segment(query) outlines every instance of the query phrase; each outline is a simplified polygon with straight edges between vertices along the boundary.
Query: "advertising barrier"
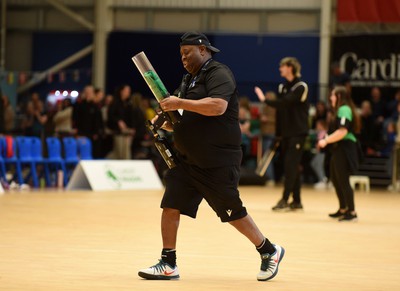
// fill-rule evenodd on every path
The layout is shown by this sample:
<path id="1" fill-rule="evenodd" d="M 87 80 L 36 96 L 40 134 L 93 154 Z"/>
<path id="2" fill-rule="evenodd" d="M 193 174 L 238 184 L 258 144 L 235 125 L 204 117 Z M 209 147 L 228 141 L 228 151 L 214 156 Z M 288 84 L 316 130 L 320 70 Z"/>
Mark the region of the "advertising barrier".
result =
<path id="1" fill-rule="evenodd" d="M 66 188 L 68 190 L 90 190 L 95 191 L 118 190 L 158 190 L 163 189 L 163 186 L 151 160 L 85 160 L 79 162 L 73 173 L 69 182 Z"/>

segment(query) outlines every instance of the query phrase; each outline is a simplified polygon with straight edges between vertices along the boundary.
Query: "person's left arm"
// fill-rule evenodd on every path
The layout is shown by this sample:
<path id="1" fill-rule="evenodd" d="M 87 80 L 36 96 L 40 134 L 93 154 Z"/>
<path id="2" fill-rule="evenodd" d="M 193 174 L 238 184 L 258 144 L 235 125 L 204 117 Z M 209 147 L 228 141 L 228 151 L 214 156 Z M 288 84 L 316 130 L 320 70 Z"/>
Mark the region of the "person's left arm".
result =
<path id="1" fill-rule="evenodd" d="M 161 108 L 165 111 L 172 111 L 176 110 L 181 109 L 198 113 L 207 116 L 218 116 L 223 114 L 226 110 L 228 103 L 227 101 L 221 98 L 206 97 L 198 100 L 182 99 L 175 96 L 170 96 L 170 97 L 163 99 L 160 103 Z"/>
<path id="2" fill-rule="evenodd" d="M 318 145 L 321 148 L 323 148 L 327 146 L 328 144 L 337 142 L 341 140 L 346 136 L 348 132 L 347 128 L 343 127 L 336 129 L 332 134 L 331 134 L 327 136 L 323 139 L 319 140 Z"/>
<path id="3" fill-rule="evenodd" d="M 343 139 L 347 134 L 351 125 L 352 117 L 351 109 L 347 106 L 344 106 L 338 109 L 338 128 L 331 134 L 322 139 L 318 142 L 318 146 L 322 148 L 323 148 L 328 144 L 337 142 Z"/>
<path id="4" fill-rule="evenodd" d="M 278 98 L 274 100 L 265 99 L 264 102 L 268 105 L 277 108 L 284 108 L 289 107 L 296 106 L 306 101 L 308 93 L 308 89 L 307 85 L 303 82 L 301 84 L 296 87 L 293 91 L 289 90 L 287 93 L 283 94 L 282 98 Z"/>
<path id="5" fill-rule="evenodd" d="M 181 109 L 207 116 L 219 116 L 225 113 L 228 106 L 228 103 L 236 88 L 234 77 L 228 68 L 224 66 L 218 66 L 206 71 L 204 78 L 204 82 L 208 95 L 203 98 L 195 100 L 191 99 L 181 99 L 175 96 L 171 96 L 162 100 L 160 103 L 161 107 L 164 111 L 171 111 Z"/>

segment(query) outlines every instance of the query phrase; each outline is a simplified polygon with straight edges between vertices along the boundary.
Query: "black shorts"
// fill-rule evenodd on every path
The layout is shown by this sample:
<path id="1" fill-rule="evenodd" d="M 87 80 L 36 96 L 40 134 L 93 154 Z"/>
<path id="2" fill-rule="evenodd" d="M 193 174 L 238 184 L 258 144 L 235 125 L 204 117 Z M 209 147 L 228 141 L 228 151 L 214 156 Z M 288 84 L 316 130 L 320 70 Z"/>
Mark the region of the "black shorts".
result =
<path id="1" fill-rule="evenodd" d="M 165 177 L 166 189 L 161 204 L 161 208 L 167 208 L 178 209 L 181 213 L 195 219 L 199 205 L 204 198 L 220 218 L 222 222 L 227 222 L 239 219 L 246 216 L 247 212 L 240 198 L 239 192 L 237 188 L 240 175 L 240 170 L 239 166 L 232 166 L 217 168 L 210 168 L 204 169 L 181 162 L 178 166 L 168 171 Z"/>

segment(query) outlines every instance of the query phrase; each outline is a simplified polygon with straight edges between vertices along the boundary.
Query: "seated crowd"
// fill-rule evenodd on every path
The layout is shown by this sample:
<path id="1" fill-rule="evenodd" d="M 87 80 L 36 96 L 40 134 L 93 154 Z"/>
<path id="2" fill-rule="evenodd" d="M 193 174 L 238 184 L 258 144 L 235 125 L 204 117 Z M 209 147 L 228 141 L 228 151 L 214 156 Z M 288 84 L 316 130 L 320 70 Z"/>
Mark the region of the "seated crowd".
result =
<path id="1" fill-rule="evenodd" d="M 364 155 L 368 156 L 390 158 L 397 138 L 400 142 L 400 136 L 396 135 L 400 130 L 400 89 L 390 98 L 382 99 L 380 88 L 374 86 L 371 90 L 371 96 L 365 99 L 358 108 L 361 121 L 361 131 L 358 137 Z M 251 103 L 248 97 L 242 96 L 240 102 L 240 108 L 239 113 L 242 132 L 243 167 L 254 167 L 257 161 L 262 153 L 272 145 L 275 135 L 276 112 L 274 108 L 258 103 Z M 305 183 L 315 183 L 316 187 L 325 187 L 330 167 L 327 163 L 329 159 L 329 150 L 320 150 L 317 146 L 318 140 L 324 138 L 329 130 L 329 126 L 332 122 L 332 112 L 328 102 L 319 101 L 309 107 L 309 135 L 307 139 L 305 152 L 303 156 L 303 178 Z M 267 170 L 266 176 L 271 183 L 280 179 L 282 171 L 279 161 L 279 153 Z M 276 98 L 274 91 L 265 92 L 266 98 Z"/>
<path id="2" fill-rule="evenodd" d="M 96 159 L 153 159 L 160 174 L 165 168 L 162 160 L 153 146 L 151 137 L 145 126 L 146 120 L 151 120 L 155 115 L 156 100 L 144 97 L 139 93 L 132 94 L 130 85 L 125 84 L 116 88 L 114 94 L 105 95 L 103 90 L 97 89 L 90 85 L 86 86 L 74 101 L 69 98 L 61 99 L 54 104 L 43 102 L 37 93 L 33 93 L 26 102 L 17 105 L 16 111 L 11 105 L 7 97 L 3 95 L 3 102 L 0 108 L 0 118 L 4 120 L 0 127 L 0 134 L 18 136 L 30 136 L 39 137 L 44 141 L 46 137 L 54 136 L 61 138 L 69 136 L 78 137 L 83 136 L 89 138 L 92 144 L 92 156 Z M 388 101 L 382 98 L 380 88 L 374 87 L 371 91 L 371 96 L 367 98 L 360 104 L 359 111 L 362 123 L 362 127 L 359 139 L 365 156 L 377 156 L 390 157 L 400 126 L 400 90 Z M 264 104 L 250 102 L 249 98 L 244 96 L 240 98 L 239 119 L 242 132 L 243 167 L 252 169 L 256 167 L 257 161 L 265 150 L 273 145 L 275 134 L 276 114 L 275 109 Z M 327 102 L 320 101 L 310 106 L 309 124 L 310 130 L 306 150 L 303 159 L 303 173 L 311 173 L 311 177 L 306 178 L 306 183 L 325 184 L 328 170 L 326 163 L 328 152 L 319 150 L 316 145 L 318 140 L 325 136 L 332 118 L 331 110 Z M 272 184 L 280 179 L 282 170 L 276 157 L 275 162 L 267 169 L 266 176 L 268 180 Z M 269 91 L 264 94 L 269 99 L 277 98 L 275 92 Z"/>
<path id="3" fill-rule="evenodd" d="M 46 137 L 53 136 L 61 138 L 67 136 L 86 136 L 92 141 L 93 158 L 100 158 L 126 159 L 135 158 L 145 158 L 147 154 L 147 149 L 145 141 L 149 138 L 145 125 L 145 120 L 154 117 L 155 113 L 151 106 L 150 100 L 137 93 L 131 94 L 131 89 L 129 85 L 119 86 L 112 95 L 105 95 L 101 89 L 96 89 L 88 84 L 74 101 L 70 98 L 61 99 L 54 103 L 43 102 L 37 93 L 32 93 L 26 101 L 17 105 L 16 110 L 10 105 L 7 97 L 3 96 L 4 107 L 2 111 L 5 125 L 0 130 L 0 134 L 19 136 L 29 136 L 40 137 L 43 141 Z"/>

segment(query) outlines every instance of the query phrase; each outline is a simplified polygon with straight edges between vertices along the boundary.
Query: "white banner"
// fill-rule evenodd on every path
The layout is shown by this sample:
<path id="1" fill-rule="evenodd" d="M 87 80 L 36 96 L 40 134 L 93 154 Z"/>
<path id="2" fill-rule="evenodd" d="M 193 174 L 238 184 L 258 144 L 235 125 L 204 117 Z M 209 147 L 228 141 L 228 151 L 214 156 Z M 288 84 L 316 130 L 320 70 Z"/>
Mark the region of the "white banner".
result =
<path id="1" fill-rule="evenodd" d="M 147 189 L 159 190 L 164 188 L 151 160 L 85 160 L 79 162 L 73 173 L 71 178 L 66 188 L 68 190 L 86 189 L 95 191 L 116 190 Z"/>

